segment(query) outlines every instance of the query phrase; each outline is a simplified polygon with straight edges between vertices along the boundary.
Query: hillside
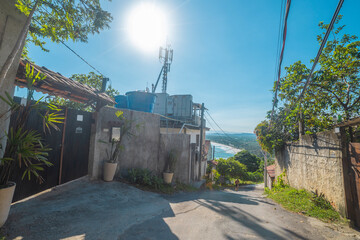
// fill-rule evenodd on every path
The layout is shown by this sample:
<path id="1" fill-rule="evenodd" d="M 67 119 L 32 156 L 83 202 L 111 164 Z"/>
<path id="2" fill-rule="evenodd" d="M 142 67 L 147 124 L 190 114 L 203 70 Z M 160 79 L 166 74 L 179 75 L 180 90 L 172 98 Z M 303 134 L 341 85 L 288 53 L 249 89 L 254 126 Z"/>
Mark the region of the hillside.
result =
<path id="1" fill-rule="evenodd" d="M 254 154 L 259 157 L 262 157 L 261 149 L 259 145 L 256 140 L 256 135 L 251 133 L 231 133 L 224 135 L 226 134 L 211 133 L 207 133 L 206 135 L 206 139 L 219 143 L 237 148 L 242 149 L 248 150 L 250 153 Z"/>

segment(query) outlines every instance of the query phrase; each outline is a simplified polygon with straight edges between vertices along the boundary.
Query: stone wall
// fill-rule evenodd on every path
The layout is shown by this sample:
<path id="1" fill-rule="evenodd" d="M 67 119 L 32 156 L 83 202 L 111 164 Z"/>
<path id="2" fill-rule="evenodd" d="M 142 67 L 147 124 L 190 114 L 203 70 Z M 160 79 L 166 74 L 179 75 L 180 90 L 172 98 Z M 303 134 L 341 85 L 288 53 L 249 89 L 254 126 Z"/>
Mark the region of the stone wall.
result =
<path id="1" fill-rule="evenodd" d="M 13 48 L 22 29 L 24 25 L 26 20 L 26 16 L 18 11 L 15 7 L 15 0 L 2 0 L 0 3 L 0 69 L 2 68 L 6 60 Z M 15 60 L 10 68 L 4 83 L 0 88 L 0 95 L 3 96 L 5 92 L 8 92 L 12 97 L 14 92 L 14 82 L 17 69 L 18 69 L 21 52 L 20 50 L 18 54 L 15 58 Z M 0 118 L 0 144 L 4 146 L 6 142 L 5 143 L 5 138 L 3 138 L 4 131 L 8 131 L 9 119 L 6 115 L 4 118 Z M 0 101 L 0 116 L 8 110 L 8 106 L 4 102 Z M 0 158 L 3 154 L 0 148 Z"/>
<path id="2" fill-rule="evenodd" d="M 299 141 L 286 145 L 282 151 L 277 152 L 276 157 L 276 166 L 275 170 L 276 176 L 280 175 L 286 169 L 286 177 L 289 185 L 298 189 L 305 189 L 309 191 L 317 191 L 318 194 L 323 193 L 330 202 L 332 202 L 336 209 L 345 217 L 346 207 L 342 163 L 342 153 L 340 136 L 330 131 L 319 133 L 316 135 L 306 135 L 301 137 Z"/>
<path id="3" fill-rule="evenodd" d="M 132 122 L 132 127 L 131 131 L 135 136 L 126 137 L 123 141 L 123 149 L 119 157 L 118 162 L 119 162 L 117 175 L 118 177 L 122 174 L 126 174 L 127 170 L 131 168 L 137 168 L 148 169 L 160 176 L 164 170 L 166 158 L 172 149 L 179 153 L 174 178 L 182 182 L 189 183 L 190 179 L 190 136 L 183 134 L 160 134 L 160 116 L 155 114 L 124 109 L 123 110 L 125 118 Z M 107 160 L 110 147 L 110 137 L 111 127 L 118 121 L 114 113 L 119 109 L 108 107 L 104 107 L 94 116 L 96 120 L 92 128 L 92 134 L 90 142 L 89 173 L 92 179 L 102 179 L 102 169 L 104 161 Z"/>

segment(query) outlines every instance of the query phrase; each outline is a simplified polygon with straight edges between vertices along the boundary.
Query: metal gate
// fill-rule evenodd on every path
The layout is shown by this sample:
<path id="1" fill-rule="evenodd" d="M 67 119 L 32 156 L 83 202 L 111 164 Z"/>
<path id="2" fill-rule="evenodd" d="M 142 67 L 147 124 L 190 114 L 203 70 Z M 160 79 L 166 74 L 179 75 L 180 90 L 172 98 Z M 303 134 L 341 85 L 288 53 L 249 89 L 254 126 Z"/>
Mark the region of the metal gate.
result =
<path id="1" fill-rule="evenodd" d="M 348 206 L 348 210 L 349 216 L 354 222 L 356 226 L 360 226 L 360 201 L 359 203 L 360 195 L 360 143 L 350 143 L 349 145 L 350 163 L 349 169 L 350 171 L 348 172 L 351 189 L 351 200 L 352 198 L 351 204 L 353 206 Z"/>
<path id="2" fill-rule="evenodd" d="M 33 176 L 30 181 L 26 178 L 21 181 L 21 171 L 16 174 L 11 180 L 16 182 L 17 185 L 15 191 L 13 201 L 17 201 L 50 188 L 55 186 L 81 177 L 87 175 L 88 171 L 88 165 L 89 149 L 92 118 L 92 113 L 71 109 L 64 109 L 65 116 L 66 118 L 63 124 L 57 126 L 61 129 L 58 131 L 52 129 L 50 134 L 46 134 L 43 132 L 42 119 L 36 112 L 30 114 L 26 127 L 28 129 L 35 129 L 42 135 L 44 145 L 52 149 L 49 153 L 48 160 L 54 165 L 50 167 L 45 167 L 45 170 L 40 172 L 40 174 L 45 181 L 40 185 Z M 12 119 L 9 126 L 15 124 Z"/>

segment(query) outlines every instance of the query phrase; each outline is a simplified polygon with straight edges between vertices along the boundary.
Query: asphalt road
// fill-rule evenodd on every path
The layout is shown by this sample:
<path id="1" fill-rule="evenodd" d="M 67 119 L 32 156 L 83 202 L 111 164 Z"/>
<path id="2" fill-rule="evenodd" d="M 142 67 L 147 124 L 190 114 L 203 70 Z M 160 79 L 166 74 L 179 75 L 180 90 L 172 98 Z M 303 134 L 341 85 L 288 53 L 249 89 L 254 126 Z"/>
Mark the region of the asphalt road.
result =
<path id="1" fill-rule="evenodd" d="M 357 231 L 345 227 L 328 224 L 297 214 L 288 212 L 262 195 L 263 189 L 259 186 L 250 186 L 241 188 L 237 191 L 230 190 L 218 191 L 205 191 L 164 196 L 149 192 L 145 192 L 122 183 L 116 182 L 109 183 L 101 182 L 93 182 L 83 179 L 54 189 L 31 199 L 14 204 L 11 209 L 8 221 L 0 231 L 1 235 L 5 235 L 7 239 L 40 240 L 55 239 L 78 240 L 152 239 L 168 240 L 177 239 L 193 240 L 246 239 L 360 239 Z"/>
<path id="2" fill-rule="evenodd" d="M 155 217 L 138 225 L 134 225 L 121 235 L 119 239 L 200 239 L 213 240 L 226 239 L 230 240 L 247 239 L 360 239 L 359 233 L 344 226 L 338 226 L 330 224 L 326 224 L 318 220 L 287 211 L 272 201 L 264 197 L 262 185 L 254 186 L 241 187 L 238 191 L 229 190 L 219 191 L 209 191 L 183 194 L 179 194 L 166 198 L 170 201 L 171 210 L 160 216 Z"/>

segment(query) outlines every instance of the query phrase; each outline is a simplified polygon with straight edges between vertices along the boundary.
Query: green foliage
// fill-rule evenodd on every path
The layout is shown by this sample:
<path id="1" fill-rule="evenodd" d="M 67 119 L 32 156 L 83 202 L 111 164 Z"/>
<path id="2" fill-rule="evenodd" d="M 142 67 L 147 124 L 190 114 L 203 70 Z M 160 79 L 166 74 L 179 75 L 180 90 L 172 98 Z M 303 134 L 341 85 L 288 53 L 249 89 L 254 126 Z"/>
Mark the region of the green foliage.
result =
<path id="1" fill-rule="evenodd" d="M 175 171 L 176 164 L 178 156 L 178 152 L 177 154 L 176 150 L 172 149 L 169 153 L 167 159 L 165 168 L 165 172 L 172 173 L 176 172 Z"/>
<path id="2" fill-rule="evenodd" d="M 101 89 L 102 85 L 103 76 L 100 75 L 93 72 L 89 72 L 89 74 L 75 74 L 71 76 L 71 79 L 80 83 L 85 84 L 99 91 Z M 88 104 L 76 102 L 59 97 L 50 97 L 48 101 L 49 103 L 60 106 L 66 106 L 69 108 L 85 111 L 91 112 L 94 111 L 94 110 L 92 106 L 88 106 Z M 109 96 L 113 98 L 117 95 L 119 95 L 119 92 L 117 90 L 113 89 L 111 85 L 109 85 L 105 91 Z"/>
<path id="3" fill-rule="evenodd" d="M 119 156 L 124 147 L 122 144 L 125 137 L 130 137 L 135 136 L 131 129 L 132 129 L 133 121 L 125 118 L 122 111 L 116 111 L 115 114 L 119 121 L 120 133 L 120 138 L 118 139 L 111 139 L 111 147 L 109 152 L 107 152 L 108 162 L 113 163 L 117 162 Z M 135 128 L 139 128 L 141 124 L 137 124 L 136 123 Z M 101 141 L 100 142 L 108 144 L 106 143 L 108 142 Z"/>
<path id="4" fill-rule="evenodd" d="M 301 213 L 313 217 L 318 218 L 323 221 L 328 222 L 337 222 L 341 221 L 340 215 L 323 196 L 317 196 L 305 190 L 298 190 L 287 186 L 285 187 L 268 190 L 267 188 L 266 192 L 267 196 L 280 204 L 285 208 L 291 211 Z"/>
<path id="5" fill-rule="evenodd" d="M 316 192 L 312 192 L 312 199 L 311 199 L 315 205 L 316 206 L 325 209 L 331 209 L 332 207 L 331 203 L 326 199 L 324 194 L 322 193 L 320 194 L 319 195 L 317 191 Z"/>
<path id="6" fill-rule="evenodd" d="M 62 41 L 72 40 L 75 42 L 88 42 L 88 35 L 98 33 L 102 30 L 109 28 L 109 24 L 112 20 L 111 14 L 101 8 L 100 0 L 61 1 L 45 0 L 40 1 L 30 0 L 17 0 L 15 5 L 19 11 L 28 16 L 31 10 L 37 2 L 37 7 L 32 19 L 27 38 L 27 42 L 31 42 L 45 51 L 49 51 L 45 47 L 45 38 L 49 39 L 53 42 L 58 43 Z"/>
<path id="7" fill-rule="evenodd" d="M 235 160 L 231 158 L 230 158 L 226 160 L 225 159 L 221 159 L 217 160 L 218 164 L 216 168 L 219 174 L 224 177 L 228 179 L 233 178 L 237 178 L 242 180 L 246 180 L 247 179 L 246 166 Z"/>
<path id="8" fill-rule="evenodd" d="M 246 173 L 248 174 L 247 180 L 255 183 L 263 182 L 264 178 L 263 180 L 263 173 L 258 171 L 256 172 L 250 172 Z"/>
<path id="9" fill-rule="evenodd" d="M 128 175 L 127 173 L 126 178 L 130 183 L 135 184 L 146 190 L 149 190 L 167 194 L 171 194 L 178 191 L 189 192 L 198 190 L 196 188 L 190 185 L 177 182 L 174 186 L 168 185 L 170 184 L 165 184 L 162 178 L 157 176 L 150 171 L 151 170 L 145 169 L 134 168 L 128 170 Z"/>
<path id="10" fill-rule="evenodd" d="M 283 189 L 289 187 L 286 183 L 285 180 L 286 174 L 286 170 L 284 170 L 277 178 L 273 186 L 273 188 L 275 191 Z"/>
<path id="11" fill-rule="evenodd" d="M 234 155 L 233 159 L 243 164 L 247 167 L 247 171 L 249 172 L 253 172 L 258 171 L 260 165 L 261 159 L 256 156 L 252 154 L 248 151 L 244 150 Z"/>
<path id="12" fill-rule="evenodd" d="M 130 182 L 130 183 L 143 185 L 146 186 L 154 188 L 156 190 L 161 190 L 161 189 L 164 184 L 163 180 L 155 175 L 153 175 L 151 171 L 147 169 L 137 169 L 133 168 L 135 169 L 129 169 L 128 172 L 127 178 Z"/>
<path id="13" fill-rule="evenodd" d="M 57 124 L 62 122 L 63 118 L 60 112 L 62 110 L 54 105 L 46 103 L 40 101 L 41 99 L 36 102 L 33 101 L 33 93 L 34 91 L 33 84 L 44 79 L 44 77 L 39 73 L 35 75 L 33 70 L 28 64 L 26 67 L 26 77 L 28 85 L 28 94 L 26 106 L 21 105 L 14 101 L 8 93 L 5 93 L 5 96 L 0 96 L 0 100 L 9 106 L 9 110 L 13 116 L 14 122 L 14 126 L 10 128 L 8 133 L 5 134 L 7 141 L 4 151 L 4 155 L 0 160 L 0 185 L 6 185 L 12 177 L 14 171 L 20 171 L 22 175 L 22 180 L 26 177 L 30 180 L 32 175 L 40 182 L 44 181 L 40 175 L 39 172 L 44 170 L 43 166 L 49 166 L 53 165 L 48 161 L 47 162 L 48 153 L 51 149 L 43 145 L 41 136 L 37 131 L 26 129 L 26 124 L 31 111 L 35 111 L 42 117 L 44 133 L 49 132 L 51 128 L 58 130 Z M 1 117 L 7 116 L 4 113 Z"/>
<path id="14" fill-rule="evenodd" d="M 314 72 L 313 77 L 301 101 L 298 100 L 311 70 L 305 65 L 300 60 L 285 68 L 286 72 L 285 77 L 281 78 L 278 90 L 279 101 L 275 105 L 280 107 L 275 111 L 272 124 L 269 126 L 270 115 L 268 114 L 267 119 L 258 125 L 255 130 L 260 145 L 262 149 L 270 153 L 280 148 L 288 141 L 293 141 L 298 139 L 299 135 L 299 123 L 303 128 L 303 133 L 310 134 L 331 129 L 334 122 L 333 118 L 336 117 L 336 121 L 347 120 L 359 115 L 360 109 L 360 43 L 357 36 L 341 33 L 345 26 L 344 25 L 338 26 L 342 16 L 340 15 L 337 20 L 331 36 L 327 42 L 325 47 L 319 59 L 319 64 L 320 68 Z M 328 25 L 320 22 L 319 27 L 323 30 L 327 29 Z M 317 37 L 319 44 L 324 37 L 325 31 Z M 276 82 L 272 91 L 276 90 Z"/>

